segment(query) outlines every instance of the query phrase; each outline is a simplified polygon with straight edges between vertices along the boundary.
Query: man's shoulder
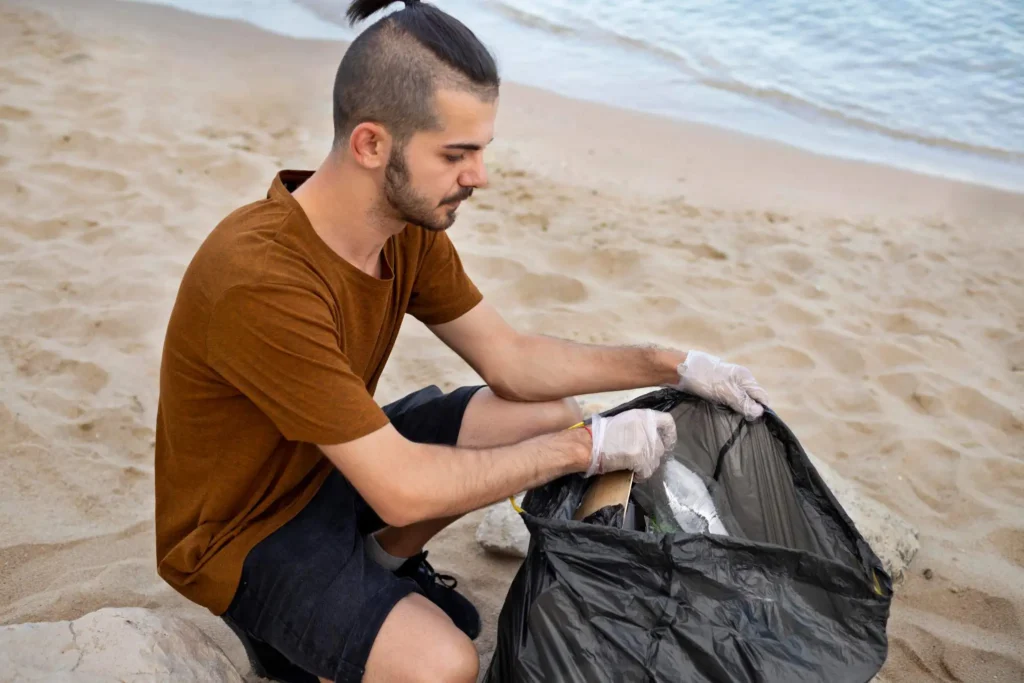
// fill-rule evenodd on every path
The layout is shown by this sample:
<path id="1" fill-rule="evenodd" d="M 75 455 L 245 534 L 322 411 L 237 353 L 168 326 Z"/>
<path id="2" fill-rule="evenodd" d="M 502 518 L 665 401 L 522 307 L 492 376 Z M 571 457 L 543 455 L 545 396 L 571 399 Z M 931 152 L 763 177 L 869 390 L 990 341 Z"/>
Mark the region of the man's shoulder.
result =
<path id="1" fill-rule="evenodd" d="M 293 208 L 269 198 L 256 201 L 235 209 L 219 222 L 199 247 L 189 267 L 192 275 L 204 274 L 206 281 L 217 289 L 222 290 L 241 285 L 257 284 L 271 279 L 296 282 L 311 281 L 308 265 L 297 251 L 301 251 L 301 245 L 296 245 L 293 235 L 296 218 Z"/>
<path id="2" fill-rule="evenodd" d="M 396 245 L 406 257 L 414 261 L 418 265 L 423 265 L 430 252 L 434 250 L 448 251 L 455 252 L 455 246 L 445 231 L 432 230 L 410 223 L 397 236 Z"/>

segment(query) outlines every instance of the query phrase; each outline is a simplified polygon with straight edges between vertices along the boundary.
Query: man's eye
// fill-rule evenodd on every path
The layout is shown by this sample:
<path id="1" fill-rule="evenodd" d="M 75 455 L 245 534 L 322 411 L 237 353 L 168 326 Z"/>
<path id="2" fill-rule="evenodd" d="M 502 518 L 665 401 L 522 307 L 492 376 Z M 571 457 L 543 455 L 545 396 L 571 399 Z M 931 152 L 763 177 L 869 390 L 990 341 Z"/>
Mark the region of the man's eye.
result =
<path id="1" fill-rule="evenodd" d="M 465 155 L 454 155 L 446 154 L 445 156 L 446 160 L 450 163 L 457 163 L 465 158 Z"/>

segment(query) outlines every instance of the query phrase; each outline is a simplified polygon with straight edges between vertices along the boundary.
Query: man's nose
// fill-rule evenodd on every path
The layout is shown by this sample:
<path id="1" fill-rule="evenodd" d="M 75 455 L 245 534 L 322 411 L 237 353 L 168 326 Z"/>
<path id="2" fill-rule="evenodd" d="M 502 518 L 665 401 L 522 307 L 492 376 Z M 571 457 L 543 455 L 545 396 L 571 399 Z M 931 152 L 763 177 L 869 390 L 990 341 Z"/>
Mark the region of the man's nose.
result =
<path id="1" fill-rule="evenodd" d="M 460 185 L 467 187 L 471 187 L 483 189 L 488 186 L 488 178 L 486 168 L 482 158 L 478 157 L 476 162 L 471 169 L 466 171 L 460 179 Z"/>

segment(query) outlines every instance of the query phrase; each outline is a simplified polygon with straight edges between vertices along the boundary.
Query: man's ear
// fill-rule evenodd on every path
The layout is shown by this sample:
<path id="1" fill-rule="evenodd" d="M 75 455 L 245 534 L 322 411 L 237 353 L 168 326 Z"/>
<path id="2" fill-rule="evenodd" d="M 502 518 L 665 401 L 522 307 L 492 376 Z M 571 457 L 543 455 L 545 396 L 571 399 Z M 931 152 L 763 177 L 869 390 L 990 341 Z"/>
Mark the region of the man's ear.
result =
<path id="1" fill-rule="evenodd" d="M 368 169 L 376 169 L 385 166 L 390 154 L 390 149 L 392 142 L 391 136 L 383 126 L 372 122 L 364 122 L 355 127 L 349 137 L 349 152 L 358 164 Z"/>

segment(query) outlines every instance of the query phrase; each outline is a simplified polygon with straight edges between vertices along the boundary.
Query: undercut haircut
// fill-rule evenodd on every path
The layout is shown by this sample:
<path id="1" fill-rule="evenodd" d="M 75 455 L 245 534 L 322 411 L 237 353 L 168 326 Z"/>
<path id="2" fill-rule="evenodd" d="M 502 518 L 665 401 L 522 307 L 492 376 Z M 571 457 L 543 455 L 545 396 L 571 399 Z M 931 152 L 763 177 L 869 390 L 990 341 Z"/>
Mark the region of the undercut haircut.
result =
<path id="1" fill-rule="evenodd" d="M 376 122 L 387 128 L 401 146 L 417 131 L 439 128 L 434 102 L 434 93 L 440 88 L 471 92 L 483 100 L 493 101 L 497 97 L 500 81 L 495 59 L 474 33 L 458 20 L 429 4 L 414 0 L 406 0 L 405 7 L 382 18 L 365 30 L 351 43 L 338 68 L 333 91 L 334 146 L 344 144 L 355 127 L 364 122 Z M 351 25 L 393 4 L 390 0 L 355 0 L 346 12 Z"/>

